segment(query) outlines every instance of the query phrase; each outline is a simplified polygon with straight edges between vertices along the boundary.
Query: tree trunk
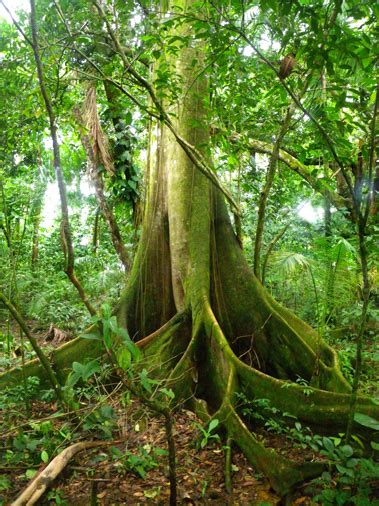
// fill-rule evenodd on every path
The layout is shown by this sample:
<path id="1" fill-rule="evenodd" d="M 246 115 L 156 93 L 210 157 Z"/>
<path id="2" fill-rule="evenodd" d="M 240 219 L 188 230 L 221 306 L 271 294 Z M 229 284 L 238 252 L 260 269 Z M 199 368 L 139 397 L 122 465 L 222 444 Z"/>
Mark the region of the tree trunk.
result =
<path id="1" fill-rule="evenodd" d="M 258 215 L 254 245 L 254 264 L 253 262 L 254 273 L 258 279 L 263 279 L 261 276 L 261 250 L 263 238 L 267 203 L 270 191 L 273 184 L 276 171 L 281 144 L 289 128 L 291 119 L 293 112 L 293 105 L 291 104 L 288 108 L 276 138 L 267 170 L 265 182 L 261 192 L 258 209 Z"/>
<path id="2" fill-rule="evenodd" d="M 38 185 L 36 189 L 36 197 L 33 204 L 32 209 L 32 222 L 33 226 L 32 243 L 32 249 L 31 260 L 32 270 L 35 270 L 37 266 L 39 254 L 39 244 L 40 232 L 41 216 L 44 200 L 44 196 L 46 189 L 46 182 L 42 181 Z"/>

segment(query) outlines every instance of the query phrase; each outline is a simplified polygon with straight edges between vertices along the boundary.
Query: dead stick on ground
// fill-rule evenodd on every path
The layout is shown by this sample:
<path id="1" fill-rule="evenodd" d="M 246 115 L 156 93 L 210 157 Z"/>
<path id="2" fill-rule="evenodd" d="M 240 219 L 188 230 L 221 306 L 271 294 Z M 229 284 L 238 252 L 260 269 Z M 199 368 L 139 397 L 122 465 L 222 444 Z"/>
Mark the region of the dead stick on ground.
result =
<path id="1" fill-rule="evenodd" d="M 15 501 L 11 503 L 11 506 L 30 506 L 34 505 L 50 485 L 63 470 L 72 458 L 81 451 L 93 448 L 117 443 L 118 441 L 92 441 L 90 442 L 84 442 L 76 443 L 67 448 L 54 458 L 42 472 L 38 476 L 33 479 L 27 487 Z"/>

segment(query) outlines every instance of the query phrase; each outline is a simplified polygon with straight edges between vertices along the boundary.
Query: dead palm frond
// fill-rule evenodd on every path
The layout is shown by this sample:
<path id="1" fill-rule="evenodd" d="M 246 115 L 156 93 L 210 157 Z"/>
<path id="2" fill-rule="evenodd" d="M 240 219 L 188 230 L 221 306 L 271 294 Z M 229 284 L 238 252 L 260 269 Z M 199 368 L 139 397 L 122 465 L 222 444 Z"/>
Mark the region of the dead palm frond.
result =
<path id="1" fill-rule="evenodd" d="M 109 174 L 114 175 L 115 171 L 114 166 L 110 152 L 109 143 L 107 138 L 102 129 L 97 109 L 96 94 L 96 87 L 92 84 L 88 87 L 85 101 L 83 105 L 83 114 L 84 126 L 87 130 L 92 143 L 92 146 L 95 159 L 98 159 L 103 164 L 104 168 Z"/>

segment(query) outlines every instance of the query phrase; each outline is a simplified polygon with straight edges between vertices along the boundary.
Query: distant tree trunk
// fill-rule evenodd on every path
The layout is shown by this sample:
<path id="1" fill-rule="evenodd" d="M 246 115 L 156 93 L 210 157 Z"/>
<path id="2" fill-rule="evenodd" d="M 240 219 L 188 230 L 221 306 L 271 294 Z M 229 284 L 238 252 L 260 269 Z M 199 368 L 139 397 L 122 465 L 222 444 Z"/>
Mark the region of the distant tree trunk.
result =
<path id="1" fill-rule="evenodd" d="M 42 216 L 42 212 L 44 200 L 44 196 L 46 189 L 46 183 L 42 183 L 36 188 L 34 201 L 32 204 L 32 209 L 31 209 L 33 229 L 32 240 L 32 249 L 31 262 L 32 270 L 35 270 L 37 266 L 39 253 L 39 245 L 40 227 Z"/>
<path id="2" fill-rule="evenodd" d="M 3 218 L 0 224 L 0 228 L 2 229 L 6 242 L 9 251 L 10 257 L 13 257 L 14 253 L 12 241 L 12 237 L 9 217 L 4 187 L 2 182 L 0 178 L 0 188 L 2 203 L 2 208 Z"/>
<path id="3" fill-rule="evenodd" d="M 92 238 L 93 251 L 95 255 L 97 254 L 97 250 L 99 242 L 99 238 L 100 212 L 100 208 L 99 206 L 96 210 L 95 215 L 93 230 L 93 240 Z"/>
<path id="4" fill-rule="evenodd" d="M 76 276 L 74 269 L 75 260 L 69 218 L 66 188 L 61 168 L 60 149 L 58 140 L 56 120 L 52 104 L 45 82 L 43 67 L 40 55 L 36 17 L 36 13 L 35 0 L 30 0 L 31 14 L 30 19 L 32 35 L 32 41 L 26 40 L 31 44 L 36 64 L 39 83 L 41 93 L 49 120 L 49 125 L 53 148 L 54 167 L 59 190 L 62 217 L 61 222 L 61 229 L 62 247 L 64 252 L 66 264 L 65 271 L 68 277 L 77 290 L 80 297 L 92 316 L 97 312 L 90 302 L 81 284 Z"/>

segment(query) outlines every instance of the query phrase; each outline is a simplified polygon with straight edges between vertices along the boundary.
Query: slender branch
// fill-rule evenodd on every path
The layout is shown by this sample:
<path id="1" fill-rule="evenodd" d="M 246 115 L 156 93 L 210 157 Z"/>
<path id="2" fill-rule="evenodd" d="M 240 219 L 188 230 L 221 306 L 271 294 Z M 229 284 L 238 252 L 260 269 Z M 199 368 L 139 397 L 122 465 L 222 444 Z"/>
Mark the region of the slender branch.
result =
<path id="1" fill-rule="evenodd" d="M 77 290 L 81 299 L 86 306 L 91 315 L 96 314 L 96 310 L 89 301 L 81 285 L 74 272 L 74 259 L 75 261 L 69 218 L 66 188 L 61 169 L 60 150 L 58 139 L 56 120 L 51 100 L 46 87 L 44 74 L 39 49 L 36 15 L 35 0 L 30 0 L 31 12 L 31 18 L 32 41 L 30 42 L 33 52 L 36 64 L 40 89 L 48 116 L 53 149 L 54 166 L 60 195 L 62 219 L 61 224 L 62 245 L 66 261 L 65 272 Z"/>
<path id="2" fill-rule="evenodd" d="M 359 253 L 362 272 L 363 287 L 362 294 L 363 304 L 356 343 L 355 369 L 353 381 L 352 394 L 350 409 L 346 431 L 346 439 L 348 442 L 351 437 L 358 396 L 360 378 L 363 364 L 362 356 L 364 340 L 364 336 L 368 314 L 370 298 L 370 283 L 369 276 L 368 255 L 366 241 L 366 228 L 369 212 L 371 206 L 374 192 L 372 187 L 373 171 L 375 160 L 375 146 L 376 120 L 379 104 L 379 82 L 376 88 L 376 96 L 373 116 L 371 130 L 371 140 L 369 164 L 369 171 L 367 184 L 369 192 L 367 196 L 366 206 L 364 212 L 359 214 L 359 218 L 357 222 L 357 231 L 359 247 Z"/>
<path id="3" fill-rule="evenodd" d="M 231 437 L 227 437 L 227 439 L 225 449 L 225 488 L 228 494 L 231 495 L 232 493 L 232 447 L 233 441 Z"/>
<path id="4" fill-rule="evenodd" d="M 266 180 L 260 197 L 254 247 L 254 261 L 253 266 L 255 275 L 260 279 L 260 264 L 261 250 L 264 228 L 266 207 L 270 190 L 272 186 L 276 170 L 280 147 L 283 139 L 288 130 L 293 111 L 293 107 L 291 105 L 287 110 L 285 117 L 274 144 L 269 164 L 266 175 Z"/>
<path id="5" fill-rule="evenodd" d="M 48 359 L 44 354 L 33 335 L 32 335 L 23 318 L 16 308 L 8 298 L 0 291 L 0 301 L 5 305 L 19 325 L 21 329 L 27 337 L 32 347 L 46 372 L 49 380 L 58 398 L 64 406 L 66 405 L 66 401 L 57 378 Z"/>
<path id="6" fill-rule="evenodd" d="M 294 171 L 308 183 L 314 190 L 323 195 L 337 208 L 351 207 L 351 203 L 347 200 L 339 195 L 336 194 L 327 188 L 323 186 L 319 180 L 313 177 L 311 173 L 312 167 L 304 164 L 283 149 L 279 149 L 278 160 L 286 164 L 290 169 Z M 248 148 L 256 152 L 267 154 L 272 154 L 274 148 L 273 144 L 254 139 L 250 139 L 247 144 Z M 234 139 L 238 139 L 235 136 Z"/>
<path id="7" fill-rule="evenodd" d="M 358 227 L 359 250 L 361 263 L 363 284 L 363 305 L 359 325 L 359 329 L 356 341 L 355 370 L 354 374 L 350 408 L 345 437 L 348 442 L 351 437 L 358 398 L 359 385 L 362 368 L 362 358 L 363 344 L 370 298 L 370 286 L 368 269 L 367 252 L 365 237 L 365 227 L 362 221 L 360 220 Z"/>

